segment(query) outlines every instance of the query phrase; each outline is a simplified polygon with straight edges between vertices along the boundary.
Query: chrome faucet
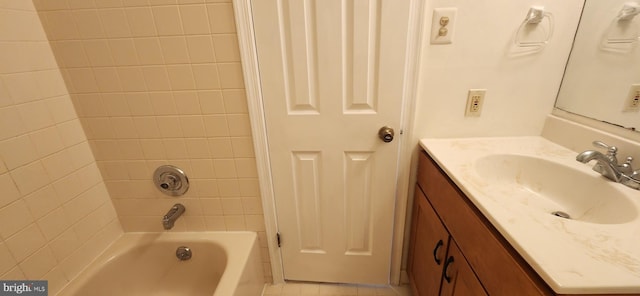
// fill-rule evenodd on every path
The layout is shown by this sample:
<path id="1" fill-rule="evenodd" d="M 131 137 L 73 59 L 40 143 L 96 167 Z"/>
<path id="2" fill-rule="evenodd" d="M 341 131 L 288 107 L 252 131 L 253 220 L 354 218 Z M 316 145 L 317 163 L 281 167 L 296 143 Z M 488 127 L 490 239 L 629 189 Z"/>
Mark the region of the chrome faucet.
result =
<path id="1" fill-rule="evenodd" d="M 619 182 L 621 173 L 617 168 L 617 163 L 613 163 L 610 157 L 607 156 L 598 151 L 591 150 L 587 150 L 579 154 L 576 158 L 577 161 L 584 163 L 586 163 L 592 160 L 596 160 L 597 162 L 593 169 L 595 171 L 600 173 L 604 176 L 613 181 Z"/>
<path id="2" fill-rule="evenodd" d="M 185 208 L 183 204 L 177 203 L 171 208 L 163 218 L 162 221 L 163 226 L 165 230 L 167 230 L 172 229 L 176 220 L 184 213 L 186 209 Z"/>
<path id="3" fill-rule="evenodd" d="M 593 141 L 594 146 L 607 149 L 606 155 L 598 151 L 592 150 L 587 150 L 580 153 L 576 156 L 576 160 L 583 163 L 586 163 L 592 160 L 596 160 L 598 162 L 594 165 L 593 170 L 601 174 L 605 177 L 615 182 L 621 183 L 632 188 L 640 190 L 640 170 L 633 171 L 631 164 L 633 157 L 627 157 L 626 162 L 621 164 L 618 163 L 617 156 L 617 147 L 608 145 L 600 141 Z"/>

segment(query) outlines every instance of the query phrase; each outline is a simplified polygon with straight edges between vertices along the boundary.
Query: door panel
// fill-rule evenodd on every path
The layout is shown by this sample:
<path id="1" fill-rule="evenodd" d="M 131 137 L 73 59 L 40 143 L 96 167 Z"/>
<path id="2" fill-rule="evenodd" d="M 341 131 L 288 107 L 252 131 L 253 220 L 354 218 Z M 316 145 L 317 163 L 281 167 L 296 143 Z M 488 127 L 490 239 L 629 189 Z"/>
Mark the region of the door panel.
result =
<path id="1" fill-rule="evenodd" d="M 252 6 L 259 65 L 278 223 L 282 238 L 282 254 L 285 279 L 315 281 L 387 284 L 389 274 L 399 141 L 384 143 L 377 136 L 378 129 L 386 125 L 399 129 L 405 75 L 409 1 L 327 0 L 254 0 Z"/>
<path id="2" fill-rule="evenodd" d="M 293 152 L 292 165 L 294 172 L 293 179 L 293 185 L 295 189 L 296 206 L 297 206 L 296 212 L 300 214 L 297 217 L 297 222 L 299 226 L 300 248 L 301 252 L 323 252 L 323 243 L 321 235 L 322 232 L 321 223 L 319 184 L 319 168 L 322 160 L 319 152 Z"/>

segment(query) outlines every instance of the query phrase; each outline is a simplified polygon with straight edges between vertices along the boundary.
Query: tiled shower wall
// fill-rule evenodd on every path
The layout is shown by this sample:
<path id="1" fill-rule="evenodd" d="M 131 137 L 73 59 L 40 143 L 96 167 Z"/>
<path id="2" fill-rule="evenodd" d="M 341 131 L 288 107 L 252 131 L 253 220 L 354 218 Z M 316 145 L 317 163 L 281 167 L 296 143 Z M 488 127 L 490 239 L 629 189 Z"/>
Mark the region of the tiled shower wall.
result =
<path id="1" fill-rule="evenodd" d="M 161 218 L 175 202 L 186 205 L 186 214 L 177 221 L 174 231 L 239 230 L 257 231 L 260 235 L 266 276 L 271 276 L 257 175 L 232 5 L 231 1 L 177 0 L 34 0 L 64 78 L 120 220 L 125 231 L 162 231 Z M 155 169 L 162 164 L 176 165 L 187 173 L 191 186 L 186 195 L 178 198 L 162 195 L 153 185 L 151 177 Z"/>
<path id="2" fill-rule="evenodd" d="M 50 290 L 54 294 L 122 233 L 122 229 L 75 111 L 36 11 L 31 0 L 0 1 L 0 278 L 9 280 L 30 279 L 48 279 Z"/>

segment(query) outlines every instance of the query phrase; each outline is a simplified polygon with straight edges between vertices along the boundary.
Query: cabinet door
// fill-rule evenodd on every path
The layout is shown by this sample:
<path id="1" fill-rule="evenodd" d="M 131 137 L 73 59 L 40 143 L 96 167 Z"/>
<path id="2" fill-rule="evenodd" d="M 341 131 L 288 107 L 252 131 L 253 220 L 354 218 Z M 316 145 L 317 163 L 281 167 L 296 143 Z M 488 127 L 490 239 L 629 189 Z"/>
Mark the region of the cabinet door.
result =
<path id="1" fill-rule="evenodd" d="M 472 295 L 476 296 L 487 295 L 483 287 L 464 257 L 455 242 L 456 241 L 451 240 L 449 247 L 447 258 L 445 262 L 442 278 L 443 277 L 442 283 L 441 296 L 467 296 Z"/>
<path id="2" fill-rule="evenodd" d="M 420 189 L 416 185 L 416 191 L 414 199 L 414 203 L 409 260 L 408 271 L 410 278 L 414 296 L 427 296 L 438 295 L 440 290 L 442 271 L 447 254 L 446 252 L 449 244 L 449 235 L 435 212 Z"/>

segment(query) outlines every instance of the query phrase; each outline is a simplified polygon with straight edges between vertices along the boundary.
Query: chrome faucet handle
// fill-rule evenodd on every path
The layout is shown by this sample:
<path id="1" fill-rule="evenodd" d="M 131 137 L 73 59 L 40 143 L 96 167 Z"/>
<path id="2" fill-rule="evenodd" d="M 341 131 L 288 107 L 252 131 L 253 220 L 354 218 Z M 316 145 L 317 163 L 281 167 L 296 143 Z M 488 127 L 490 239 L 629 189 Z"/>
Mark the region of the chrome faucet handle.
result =
<path id="1" fill-rule="evenodd" d="M 625 175 L 634 175 L 634 172 L 631 164 L 633 160 L 633 157 L 629 156 L 628 158 L 627 156 L 625 163 L 618 165 L 618 168 L 621 173 Z"/>
<path id="2" fill-rule="evenodd" d="M 607 149 L 607 155 L 610 160 L 613 164 L 618 164 L 617 157 L 616 157 L 618 149 L 616 146 L 611 146 L 601 141 L 593 141 L 592 143 L 595 147 Z"/>
<path id="3" fill-rule="evenodd" d="M 629 169 L 628 175 L 636 179 L 639 178 L 640 174 L 640 169 L 634 170 L 633 169 L 631 165 L 632 161 L 633 161 L 633 157 L 630 156 L 626 158 L 626 162 L 622 165 L 627 165 Z"/>

